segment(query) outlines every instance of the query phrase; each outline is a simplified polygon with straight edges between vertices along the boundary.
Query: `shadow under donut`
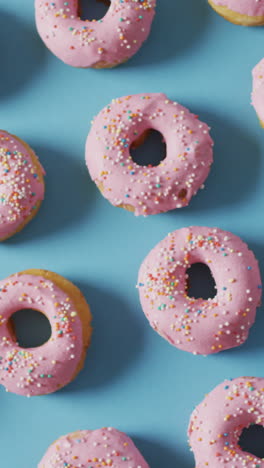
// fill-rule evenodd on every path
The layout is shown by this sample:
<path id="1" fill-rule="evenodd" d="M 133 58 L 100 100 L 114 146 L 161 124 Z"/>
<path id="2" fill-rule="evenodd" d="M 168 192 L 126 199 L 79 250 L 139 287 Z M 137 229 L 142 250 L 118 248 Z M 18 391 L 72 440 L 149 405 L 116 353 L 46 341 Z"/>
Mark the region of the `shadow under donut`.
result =
<path id="1" fill-rule="evenodd" d="M 111 292 L 97 288 L 78 280 L 74 282 L 80 289 L 85 296 L 90 306 L 93 317 L 92 325 L 93 329 L 91 344 L 88 349 L 87 356 L 84 368 L 74 381 L 69 385 L 60 391 L 63 392 L 75 392 L 92 389 L 95 387 L 107 385 L 114 379 L 123 374 L 135 360 L 139 357 L 143 347 L 143 330 L 138 322 L 136 314 L 131 309 L 128 304 Z"/>
<path id="2" fill-rule="evenodd" d="M 16 92 L 23 86 L 32 80 L 33 75 L 38 73 L 46 54 L 46 50 L 35 29 L 31 25 L 24 22 L 17 16 L 0 8 L 0 45 L 1 67 L 0 90 L 0 100 Z"/>
<path id="3" fill-rule="evenodd" d="M 160 442 L 154 441 L 140 437 L 135 436 L 132 434 L 131 436 L 135 444 L 151 468 L 160 468 L 166 466 L 166 468 L 193 468 L 194 463 L 190 462 L 188 459 L 188 447 L 187 445 L 186 456 L 179 452 L 181 446 L 177 446 L 177 441 L 175 441 L 175 450 L 171 447 L 166 446 Z M 186 437 L 187 440 L 187 434 Z"/>
<path id="4" fill-rule="evenodd" d="M 174 57 L 178 57 L 185 53 L 188 48 L 195 48 L 197 38 L 204 33 L 210 17 L 210 10 L 206 2 L 202 0 L 179 0 L 175 1 L 167 0 L 157 1 L 156 13 L 149 37 L 135 56 L 121 67 L 132 67 L 140 65 L 144 65 L 155 64 L 169 60 Z"/>
<path id="5" fill-rule="evenodd" d="M 40 145 L 29 142 L 30 145 L 34 150 L 38 156 L 46 172 L 45 182 L 46 186 L 45 197 L 39 212 L 36 216 L 21 232 L 9 239 L 6 243 L 10 244 L 36 241 L 41 238 L 56 233 L 61 230 L 80 222 L 81 218 L 85 217 L 89 211 L 96 188 L 89 176 L 85 163 L 84 158 L 78 158 L 54 148 Z"/>

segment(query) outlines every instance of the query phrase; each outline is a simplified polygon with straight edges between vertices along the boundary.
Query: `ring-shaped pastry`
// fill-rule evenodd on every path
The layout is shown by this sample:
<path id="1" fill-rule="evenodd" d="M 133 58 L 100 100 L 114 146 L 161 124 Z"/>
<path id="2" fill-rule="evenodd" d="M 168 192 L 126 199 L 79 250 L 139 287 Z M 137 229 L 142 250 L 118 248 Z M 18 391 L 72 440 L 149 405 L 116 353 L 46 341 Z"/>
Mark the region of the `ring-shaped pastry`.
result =
<path id="1" fill-rule="evenodd" d="M 23 229 L 35 216 L 38 212 L 44 197 L 45 187 L 44 178 L 45 172 L 36 155 L 29 145 L 19 138 L 5 131 L 0 130 L 0 241 L 4 241 Z"/>
<path id="2" fill-rule="evenodd" d="M 190 445 L 195 457 L 196 464 L 196 468 L 202 468 L 206 467 L 211 468 L 264 468 L 264 461 L 250 453 L 243 451 L 239 444 L 239 440 L 243 430 L 251 425 L 264 425 L 264 379 L 253 377 L 241 377 L 231 380 L 226 380 L 207 395 L 203 401 L 196 408 L 191 416 L 188 433 Z"/>
<path id="3" fill-rule="evenodd" d="M 35 0 L 36 23 L 39 34 L 46 46 L 60 59 L 68 65 L 81 68 L 111 68 L 125 62 L 137 52 L 149 35 L 155 12 L 156 0 L 112 0 L 105 16 L 99 21 L 81 20 L 80 15 L 79 0 L 55 0 L 51 2 L 44 0 Z"/>
<path id="4" fill-rule="evenodd" d="M 235 24 L 247 26 L 257 26 L 264 25 L 264 0 L 207 0 L 211 6 L 219 15 L 223 17 L 227 20 Z"/>
<path id="5" fill-rule="evenodd" d="M 110 105 L 104 108 L 93 121 L 91 130 L 88 136 L 86 146 L 86 161 L 91 177 L 111 204 L 127 209 L 137 215 L 151 215 L 182 207 L 187 206 L 192 198 L 202 186 L 209 173 L 213 159 L 212 140 L 209 134 L 209 128 L 187 109 L 181 105 L 168 99 L 165 94 L 157 93 L 149 93 L 123 97 L 112 101 Z M 167 152 L 165 159 L 157 166 L 141 166 L 134 162 L 130 153 L 130 148 L 139 145 L 151 129 L 160 132 L 165 140 Z"/>
<path id="6" fill-rule="evenodd" d="M 140 268 L 138 279 L 138 287 L 143 310 L 154 330 L 176 347 L 189 352 L 206 355 L 214 353 L 238 346 L 244 343 L 248 336 L 249 330 L 255 321 L 256 309 L 260 302 L 262 292 L 261 287 L 261 280 L 258 262 L 253 253 L 241 239 L 232 233 L 215 228 L 201 227 L 196 226 L 177 230 L 171 233 L 163 240 L 147 255 Z M 203 263 L 209 267 L 216 284 L 216 296 L 206 300 L 202 298 L 196 299 L 188 296 L 187 271 L 194 263 Z"/>
<path id="7" fill-rule="evenodd" d="M 18 273 L 0 282 L 0 303 L 1 307 L 0 330 L 0 383 L 5 387 L 7 391 L 26 396 L 42 395 L 54 392 L 71 382 L 76 376 L 83 366 L 92 330 L 90 325 L 91 315 L 89 307 L 84 297 L 78 288 L 69 281 L 58 274 L 48 271 L 35 269 Z M 45 314 L 50 323 L 52 332 L 49 340 L 41 346 L 34 348 L 22 348 L 17 342 L 12 320 L 12 315 L 19 310 L 28 308 L 33 309 Z"/>
<path id="8" fill-rule="evenodd" d="M 48 449 L 37 468 L 75 468 L 80 467 L 98 468 L 102 467 L 125 468 L 150 468 L 143 457 L 130 438 L 124 433 L 110 427 L 96 430 L 84 430 L 71 433 L 56 440 Z"/>

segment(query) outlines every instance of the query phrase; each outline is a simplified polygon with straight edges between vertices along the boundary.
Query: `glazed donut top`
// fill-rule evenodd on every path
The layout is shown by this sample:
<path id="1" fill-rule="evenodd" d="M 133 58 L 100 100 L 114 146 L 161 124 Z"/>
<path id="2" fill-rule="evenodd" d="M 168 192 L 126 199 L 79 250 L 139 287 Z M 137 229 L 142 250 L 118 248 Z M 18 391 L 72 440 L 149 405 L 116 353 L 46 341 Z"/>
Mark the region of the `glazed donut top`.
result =
<path id="1" fill-rule="evenodd" d="M 51 281 L 39 276 L 18 273 L 0 282 L 0 306 L 1 310 L 0 323 L 0 383 L 5 386 L 6 390 L 26 396 L 32 396 L 54 392 L 67 383 L 73 378 L 83 351 L 82 332 L 82 326 L 74 305 L 66 293 Z M 49 320 L 52 330 L 51 339 L 40 347 L 23 349 L 15 342 L 12 328 L 9 320 L 13 313 L 24 308 L 34 309 L 44 313 Z"/>
<path id="2" fill-rule="evenodd" d="M 113 428 L 104 428 L 99 430 L 89 431 L 79 431 L 60 438 L 55 443 L 51 445 L 37 468 L 73 468 L 78 467 L 101 468 L 105 467 L 120 468 L 149 468 L 142 456 L 130 438 L 125 434 Z"/>
<path id="3" fill-rule="evenodd" d="M 194 411 L 191 417 L 188 433 L 191 447 L 194 453 L 196 462 L 196 468 L 223 468 L 264 468 L 264 461 L 242 450 L 239 446 L 239 439 L 243 429 L 253 424 L 264 425 L 264 379 L 253 377 L 241 377 L 233 380 L 229 380 L 224 382 L 207 395 L 204 400 Z"/>
<path id="4" fill-rule="evenodd" d="M 252 99 L 252 103 L 258 114 L 261 121 L 264 122 L 264 59 L 262 59 L 254 68 L 252 74 L 253 72 L 253 86 Z"/>
<path id="5" fill-rule="evenodd" d="M 149 33 L 155 12 L 156 0 L 112 0 L 108 12 L 100 21 L 82 21 L 78 14 L 78 0 L 55 0 L 51 2 L 44 0 L 35 0 L 37 26 L 40 35 L 52 52 L 69 65 L 82 68 L 95 67 L 102 63 L 109 66 L 123 62 L 136 53 Z"/>
<path id="6" fill-rule="evenodd" d="M 262 292 L 259 267 L 253 253 L 240 238 L 229 232 L 216 228 L 200 227 L 196 226 L 177 230 L 171 233 L 163 240 L 147 255 L 140 268 L 138 279 L 138 285 L 142 307 L 153 328 L 172 344 L 180 349 L 197 354 L 211 354 L 240 345 L 246 340 L 250 328 L 255 320 L 256 308 L 259 304 Z M 216 297 L 207 300 L 189 297 L 186 288 L 186 273 L 189 267 L 196 263 L 203 263 L 209 267 L 215 280 L 216 286 Z"/>
<path id="7" fill-rule="evenodd" d="M 36 204 L 44 198 L 44 185 L 40 178 L 35 165 L 30 154 L 34 152 L 16 137 L 4 131 L 0 130 L 0 240 L 15 232 L 36 207 Z"/>
<path id="8" fill-rule="evenodd" d="M 95 119 L 87 139 L 86 150 L 86 162 L 92 178 L 99 185 L 103 185 L 103 195 L 115 206 L 130 205 L 136 215 L 149 215 L 163 212 L 188 205 L 191 198 L 202 185 L 209 172 L 212 161 L 212 148 L 213 144 L 208 127 L 181 105 L 168 99 L 166 95 L 161 93 L 150 93 L 128 96 L 113 100 L 110 105 L 104 108 Z M 158 130 L 163 136 L 167 146 L 167 157 L 157 166 L 140 166 L 133 161 L 130 152 L 130 145 L 148 129 Z"/>
<path id="9" fill-rule="evenodd" d="M 215 5 L 224 6 L 222 7 L 227 7 L 229 10 L 234 11 L 240 14 L 250 16 L 264 16 L 264 0 L 212 0 Z"/>

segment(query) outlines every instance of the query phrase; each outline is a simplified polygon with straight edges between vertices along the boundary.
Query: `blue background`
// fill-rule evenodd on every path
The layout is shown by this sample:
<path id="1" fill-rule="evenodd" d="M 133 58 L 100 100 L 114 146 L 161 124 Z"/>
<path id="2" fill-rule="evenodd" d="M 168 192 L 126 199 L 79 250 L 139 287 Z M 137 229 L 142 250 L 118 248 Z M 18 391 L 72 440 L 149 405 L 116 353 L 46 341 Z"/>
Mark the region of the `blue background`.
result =
<path id="1" fill-rule="evenodd" d="M 0 127 L 23 138 L 36 150 L 47 172 L 45 200 L 39 214 L 23 232 L 0 246 L 0 277 L 31 267 L 51 269 L 67 277 L 81 287 L 91 306 L 94 317 L 94 334 L 84 370 L 75 381 L 58 393 L 29 399 L 0 390 L 0 435 L 1 465 L 10 468 L 34 468 L 51 442 L 61 435 L 76 430 L 112 425 L 132 436 L 152 468 L 193 468 L 194 461 L 188 447 L 186 432 L 190 413 L 205 394 L 224 379 L 241 375 L 264 376 L 263 309 L 259 309 L 256 323 L 246 344 L 240 348 L 205 358 L 193 356 L 173 348 L 150 328 L 141 309 L 135 287 L 138 269 L 147 252 L 171 230 L 194 224 L 217 226 L 234 232 L 242 237 L 255 252 L 263 270 L 264 136 L 250 102 L 251 69 L 263 57 L 263 29 L 233 26 L 214 13 L 204 0 L 160 0 L 151 36 L 136 56 L 126 64 L 113 70 L 78 70 L 64 65 L 45 48 L 35 30 L 33 0 L 0 0 Z M 134 93 L 161 91 L 187 106 L 211 126 L 215 145 L 215 161 L 204 191 L 200 192 L 188 208 L 144 219 L 113 207 L 103 198 L 90 180 L 84 161 L 84 146 L 92 117 L 113 98 Z"/>

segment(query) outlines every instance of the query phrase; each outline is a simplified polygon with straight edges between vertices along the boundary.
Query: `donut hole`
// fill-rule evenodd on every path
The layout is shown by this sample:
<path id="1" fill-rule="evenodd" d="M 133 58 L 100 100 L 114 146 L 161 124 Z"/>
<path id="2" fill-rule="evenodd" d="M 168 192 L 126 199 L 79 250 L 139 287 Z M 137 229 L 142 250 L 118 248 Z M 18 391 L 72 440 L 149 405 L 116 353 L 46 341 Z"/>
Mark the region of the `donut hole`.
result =
<path id="1" fill-rule="evenodd" d="M 52 333 L 50 323 L 47 317 L 41 312 L 36 310 L 30 309 L 23 309 L 14 313 L 11 317 L 9 321 L 10 328 L 15 340 L 21 348 L 33 348 L 38 347 L 42 345 L 47 342 L 50 338 Z"/>
<path id="2" fill-rule="evenodd" d="M 93 20 L 97 20 L 97 21 L 103 18 L 106 14 L 110 6 L 111 2 L 111 0 L 79 0 L 79 8 L 78 13 L 81 19 L 85 21 L 86 20 L 92 21 Z"/>
<path id="3" fill-rule="evenodd" d="M 243 429 L 242 433 L 239 439 L 239 445 L 242 450 L 260 459 L 264 458 L 264 427 L 257 424 L 253 424 L 247 428 Z"/>
<path id="4" fill-rule="evenodd" d="M 205 300 L 214 298 L 216 294 L 216 284 L 210 269 L 206 264 L 202 263 L 195 263 L 190 266 L 186 272 L 186 288 L 188 297 L 196 299 L 203 299 Z"/>
<path id="5" fill-rule="evenodd" d="M 130 147 L 130 154 L 132 159 L 137 165 L 142 166 L 158 166 L 166 157 L 166 143 L 163 136 L 159 131 L 152 129 L 148 129 L 142 134 L 137 137 L 132 143 Z"/>

